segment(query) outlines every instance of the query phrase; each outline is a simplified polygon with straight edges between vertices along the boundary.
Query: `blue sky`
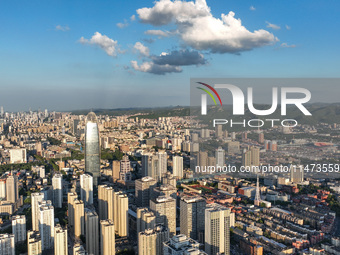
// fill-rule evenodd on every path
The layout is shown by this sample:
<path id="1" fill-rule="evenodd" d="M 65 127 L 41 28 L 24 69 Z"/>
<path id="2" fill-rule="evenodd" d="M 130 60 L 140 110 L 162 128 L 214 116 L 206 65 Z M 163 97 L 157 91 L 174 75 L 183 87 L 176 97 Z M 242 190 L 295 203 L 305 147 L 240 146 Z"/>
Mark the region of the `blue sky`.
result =
<path id="1" fill-rule="evenodd" d="M 174 105 L 189 105 L 189 90 L 190 78 L 201 77 L 213 78 L 235 77 L 339 77 L 339 20 L 340 2 L 336 0 L 322 1 L 305 0 L 297 1 L 282 1 L 212 0 L 192 2 L 148 1 L 19 1 L 0 1 L 0 84 L 1 88 L 0 103 L 8 111 L 15 111 L 33 109 L 70 110 L 74 109 L 163 106 Z M 241 34 L 238 24 L 232 25 L 228 22 L 237 23 L 238 18 L 242 21 Z M 228 15 L 226 23 L 222 22 L 221 14 Z M 161 33 L 166 36 L 149 35 L 150 33 Z"/>

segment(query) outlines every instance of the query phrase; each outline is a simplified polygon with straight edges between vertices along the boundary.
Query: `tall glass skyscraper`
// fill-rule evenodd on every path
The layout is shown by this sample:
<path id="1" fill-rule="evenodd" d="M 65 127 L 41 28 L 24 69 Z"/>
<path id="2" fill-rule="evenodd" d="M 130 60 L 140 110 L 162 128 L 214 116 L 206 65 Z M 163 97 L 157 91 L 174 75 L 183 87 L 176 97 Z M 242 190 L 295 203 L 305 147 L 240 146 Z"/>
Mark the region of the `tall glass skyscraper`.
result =
<path id="1" fill-rule="evenodd" d="M 97 188 L 100 175 L 100 156 L 99 137 L 99 133 L 96 114 L 92 112 L 90 112 L 87 116 L 86 122 L 85 133 L 85 171 L 88 173 L 92 174 L 93 178 L 93 185 Z"/>

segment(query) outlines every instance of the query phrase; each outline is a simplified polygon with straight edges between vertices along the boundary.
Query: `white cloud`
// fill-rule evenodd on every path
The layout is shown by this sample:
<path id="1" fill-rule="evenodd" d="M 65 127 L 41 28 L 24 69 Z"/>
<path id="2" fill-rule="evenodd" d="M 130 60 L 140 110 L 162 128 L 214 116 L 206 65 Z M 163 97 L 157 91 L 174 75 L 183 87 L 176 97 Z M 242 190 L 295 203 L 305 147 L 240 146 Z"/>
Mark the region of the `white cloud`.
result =
<path id="1" fill-rule="evenodd" d="M 202 54 L 197 51 L 191 50 L 185 49 L 187 50 L 176 50 L 172 51 L 169 53 L 163 53 L 159 56 L 153 56 L 152 59 L 155 64 L 162 65 L 182 66 L 193 65 L 202 65 L 206 63 L 207 62 L 203 54 Z"/>
<path id="2" fill-rule="evenodd" d="M 282 43 L 280 46 L 280 47 L 285 48 L 294 48 L 297 46 L 295 44 L 289 45 L 286 43 Z"/>
<path id="3" fill-rule="evenodd" d="M 149 56 L 150 50 L 149 52 L 149 48 L 145 46 L 140 42 L 136 42 L 134 46 L 134 49 L 138 51 L 141 55 L 145 56 Z"/>
<path id="4" fill-rule="evenodd" d="M 257 9 L 253 6 L 249 6 L 251 7 L 249 8 L 251 11 L 255 11 Z"/>
<path id="5" fill-rule="evenodd" d="M 287 25 L 285 25 L 286 29 L 289 30 L 291 29 L 291 27 Z"/>
<path id="6" fill-rule="evenodd" d="M 135 21 L 136 20 L 136 16 L 134 15 L 133 14 L 130 18 L 131 21 Z"/>
<path id="7" fill-rule="evenodd" d="M 145 34 L 149 35 L 153 35 L 161 37 L 167 37 L 171 34 L 170 33 L 169 31 L 157 30 L 148 30 L 144 32 Z"/>
<path id="8" fill-rule="evenodd" d="M 177 66 L 165 65 L 158 65 L 152 62 L 144 62 L 140 65 L 138 65 L 137 61 L 133 61 L 135 60 L 131 61 L 131 65 L 134 70 L 143 72 L 156 74 L 161 75 L 163 75 L 167 73 L 173 73 L 173 72 L 177 73 L 182 71 L 182 69 L 181 68 Z"/>
<path id="9" fill-rule="evenodd" d="M 275 24 L 269 23 L 271 22 L 266 21 L 267 25 L 267 28 L 271 28 L 272 29 L 277 30 L 281 29 L 281 27 Z"/>
<path id="10" fill-rule="evenodd" d="M 118 25 L 116 26 L 122 29 L 128 26 L 129 25 L 127 21 L 125 20 L 124 19 L 124 23 L 119 23 L 115 24 Z"/>
<path id="11" fill-rule="evenodd" d="M 120 50 L 116 41 L 98 32 L 95 32 L 91 39 L 86 39 L 83 37 L 80 38 L 79 42 L 83 44 L 95 45 L 99 47 L 105 51 L 109 56 L 113 56 L 113 57 L 117 55 L 117 51 L 119 53 L 123 53 Z"/>
<path id="12" fill-rule="evenodd" d="M 55 28 L 55 30 L 60 31 L 69 31 L 70 29 L 68 25 L 63 26 L 59 25 L 58 24 Z"/>
<path id="13" fill-rule="evenodd" d="M 177 34 L 185 44 L 197 50 L 208 50 L 214 53 L 237 53 L 243 51 L 251 50 L 254 48 L 272 44 L 279 40 L 271 33 L 262 29 L 252 32 L 246 29 L 242 24 L 240 19 L 236 19 L 233 11 L 226 14 L 221 14 L 221 18 L 216 18 L 211 14 L 210 9 L 207 5 L 205 0 L 190 1 L 186 2 L 177 0 L 173 1 L 167 0 L 158 0 L 152 8 L 143 8 L 136 10 L 141 22 L 151 24 L 155 26 L 160 26 L 170 24 L 175 24 Z"/>

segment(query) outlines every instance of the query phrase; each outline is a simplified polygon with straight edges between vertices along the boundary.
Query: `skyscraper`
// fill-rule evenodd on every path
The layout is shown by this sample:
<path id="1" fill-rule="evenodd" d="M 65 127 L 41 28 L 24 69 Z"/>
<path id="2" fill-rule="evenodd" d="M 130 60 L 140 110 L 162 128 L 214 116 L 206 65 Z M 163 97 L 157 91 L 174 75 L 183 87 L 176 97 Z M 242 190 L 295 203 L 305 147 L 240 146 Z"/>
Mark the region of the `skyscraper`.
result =
<path id="1" fill-rule="evenodd" d="M 85 208 L 85 228 L 86 246 L 86 250 L 89 254 L 98 255 L 99 255 L 99 229 L 98 231 L 99 225 L 99 221 L 97 213 L 95 212 L 94 208 Z"/>
<path id="2" fill-rule="evenodd" d="M 290 181 L 296 183 L 300 183 L 304 181 L 304 167 L 301 165 L 295 167 L 291 166 L 290 169 Z"/>
<path id="3" fill-rule="evenodd" d="M 159 197 L 151 200 L 150 203 L 150 209 L 155 213 L 156 217 L 156 224 L 162 224 L 168 228 L 169 230 L 170 237 L 176 234 L 176 200 L 170 197 L 161 196 Z"/>
<path id="4" fill-rule="evenodd" d="M 87 173 L 91 173 L 93 177 L 93 185 L 97 188 L 98 184 L 100 176 L 100 156 L 99 137 L 99 133 L 96 114 L 92 112 L 90 112 L 87 116 L 86 120 L 85 135 L 85 170 Z"/>
<path id="5" fill-rule="evenodd" d="M 113 188 L 106 185 L 99 185 L 98 188 L 98 202 L 99 216 L 99 220 L 105 220 L 109 219 L 114 220 L 114 192 L 115 192 Z"/>
<path id="6" fill-rule="evenodd" d="M 6 179 L 0 179 L 0 199 L 2 200 L 6 200 Z"/>
<path id="7" fill-rule="evenodd" d="M 26 219 L 25 215 L 17 215 L 12 217 L 12 233 L 14 234 L 15 238 L 15 242 L 22 242 L 26 240 Z"/>
<path id="8" fill-rule="evenodd" d="M 41 255 L 42 253 L 42 246 L 40 233 L 37 231 L 28 231 L 27 234 L 27 245 L 28 255 Z"/>
<path id="9" fill-rule="evenodd" d="M 85 205 L 89 205 L 93 204 L 93 178 L 91 175 L 87 174 L 83 174 L 81 175 L 80 176 L 80 196 Z"/>
<path id="10" fill-rule="evenodd" d="M 203 198 L 198 196 L 196 197 L 191 197 L 185 196 L 181 198 L 180 205 L 180 233 L 185 235 L 195 240 L 203 241 L 204 240 L 199 240 L 200 234 L 204 232 L 204 227 L 205 212 L 206 202 Z"/>
<path id="11" fill-rule="evenodd" d="M 39 231 L 41 236 L 42 248 L 43 251 L 53 249 L 54 243 L 54 208 L 52 205 L 44 204 L 44 201 L 40 203 L 39 210 L 40 217 L 39 218 Z"/>
<path id="12" fill-rule="evenodd" d="M 184 178 L 183 177 L 183 157 L 179 156 L 173 156 L 173 175 L 179 178 L 180 179 Z"/>
<path id="13" fill-rule="evenodd" d="M 214 204 L 208 204 L 205 213 L 205 252 L 209 255 L 221 254 L 230 255 L 230 210 L 222 205 Z"/>
<path id="14" fill-rule="evenodd" d="M 74 234 L 74 202 L 77 198 L 78 199 L 77 193 L 73 192 L 69 192 L 68 195 L 68 225 L 71 233 Z"/>
<path id="15" fill-rule="evenodd" d="M 115 227 L 112 220 L 103 220 L 100 222 L 101 250 L 101 254 L 104 255 L 115 255 Z"/>
<path id="16" fill-rule="evenodd" d="M 76 238 L 80 238 L 80 236 L 85 234 L 84 221 L 84 205 L 83 201 L 76 199 L 73 201 L 74 215 L 74 234 Z"/>
<path id="17" fill-rule="evenodd" d="M 155 215 L 149 208 L 143 207 L 145 208 L 137 208 L 137 233 L 141 232 L 147 229 L 153 229 L 155 226 L 156 225 L 155 220 Z"/>
<path id="18" fill-rule="evenodd" d="M 125 182 L 127 181 L 131 181 L 131 169 L 129 157 L 126 155 L 125 154 L 120 162 L 120 171 L 119 178 L 120 180 Z"/>
<path id="19" fill-rule="evenodd" d="M 68 238 L 67 234 L 67 230 L 62 228 L 59 224 L 55 227 L 54 240 L 54 255 L 68 255 L 68 243 L 67 238 Z"/>
<path id="20" fill-rule="evenodd" d="M 39 231 L 39 217 L 40 213 L 39 212 L 39 202 L 43 201 L 44 199 L 44 193 L 40 192 L 38 193 L 32 193 L 31 196 L 31 203 L 32 221 L 32 227 L 34 231 Z"/>
<path id="21" fill-rule="evenodd" d="M 166 151 L 159 151 L 155 154 L 158 156 L 158 170 L 155 175 L 156 180 L 159 182 L 161 181 L 161 177 L 167 172 L 167 155 Z"/>
<path id="22" fill-rule="evenodd" d="M 53 206 L 56 208 L 62 208 L 63 197 L 62 184 L 62 174 L 55 174 L 52 179 L 53 197 Z"/>
<path id="23" fill-rule="evenodd" d="M 138 254 L 141 255 L 163 255 L 163 242 L 165 242 L 169 240 L 169 231 L 167 228 L 160 224 L 155 227 L 156 228 L 146 229 L 141 232 L 138 232 Z"/>
<path id="24" fill-rule="evenodd" d="M 7 255 L 15 255 L 15 244 L 14 235 L 12 234 L 0 234 L 0 254 Z"/>
<path id="25" fill-rule="evenodd" d="M 124 236 L 128 236 L 128 199 L 127 195 L 120 191 L 121 192 L 115 192 L 114 195 L 114 213 L 115 231 L 118 235 L 122 237 Z"/>
<path id="26" fill-rule="evenodd" d="M 17 176 L 12 174 L 13 175 L 8 176 L 6 182 L 6 191 L 7 201 L 12 203 L 16 203 L 16 202 L 19 198 L 18 184 L 18 180 Z"/>
<path id="27" fill-rule="evenodd" d="M 82 245 L 78 243 L 75 243 L 73 247 L 73 255 L 86 255 L 88 254 Z"/>
<path id="28" fill-rule="evenodd" d="M 216 167 L 220 167 L 222 168 L 225 164 L 225 151 L 221 148 L 223 147 L 218 147 L 218 149 L 216 149 L 215 153 L 216 163 Z"/>
<path id="29" fill-rule="evenodd" d="M 135 189 L 136 203 L 137 207 L 148 207 L 153 187 L 155 187 L 157 182 L 156 181 L 154 178 L 147 176 L 141 179 L 135 180 Z"/>

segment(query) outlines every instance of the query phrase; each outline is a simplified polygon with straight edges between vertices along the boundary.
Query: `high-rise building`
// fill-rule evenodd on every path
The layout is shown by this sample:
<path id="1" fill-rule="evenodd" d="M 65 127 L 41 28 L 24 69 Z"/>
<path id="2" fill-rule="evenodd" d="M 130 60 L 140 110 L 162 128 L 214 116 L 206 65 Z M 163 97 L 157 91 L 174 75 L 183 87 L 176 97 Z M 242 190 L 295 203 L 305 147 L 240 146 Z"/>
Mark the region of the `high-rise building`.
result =
<path id="1" fill-rule="evenodd" d="M 156 224 L 162 224 L 169 229 L 170 238 L 171 237 L 176 234 L 176 202 L 175 198 L 162 196 L 157 198 L 150 201 L 150 208 L 154 213 L 156 216 Z"/>
<path id="2" fill-rule="evenodd" d="M 245 149 L 242 154 L 242 166 L 246 166 L 244 167 L 251 166 L 259 166 L 260 164 L 260 151 L 258 147 L 251 147 L 250 150 L 247 150 Z"/>
<path id="3" fill-rule="evenodd" d="M 116 160 L 112 161 L 112 177 L 114 180 L 118 180 L 120 177 L 120 161 Z"/>
<path id="4" fill-rule="evenodd" d="M 53 197 L 53 206 L 56 208 L 62 208 L 63 197 L 62 182 L 62 174 L 55 174 L 52 179 Z"/>
<path id="5" fill-rule="evenodd" d="M 147 176 L 141 179 L 135 180 L 135 189 L 136 203 L 137 207 L 148 207 L 151 196 L 151 194 L 153 187 L 155 187 L 157 183 L 155 179 L 151 177 Z"/>
<path id="6" fill-rule="evenodd" d="M 6 179 L 0 179 L 0 200 L 6 200 Z"/>
<path id="7" fill-rule="evenodd" d="M 42 246 L 40 233 L 37 231 L 28 231 L 27 234 L 27 247 L 28 255 L 41 255 L 42 253 Z"/>
<path id="8" fill-rule="evenodd" d="M 72 128 L 72 133 L 73 135 L 77 135 L 78 133 L 78 126 L 80 121 L 77 119 L 73 119 Z"/>
<path id="9" fill-rule="evenodd" d="M 87 116 L 86 120 L 85 133 L 85 171 L 93 176 L 93 185 L 97 188 L 98 184 L 100 176 L 100 154 L 99 137 L 99 133 L 96 114 L 92 112 L 90 112 Z"/>
<path id="10" fill-rule="evenodd" d="M 142 230 L 144 231 L 138 232 L 138 254 L 141 255 L 163 255 L 163 243 L 169 240 L 169 231 L 167 228 L 160 224 L 153 228 Z"/>
<path id="11" fill-rule="evenodd" d="M 151 194 L 151 199 L 154 199 L 160 196 L 169 196 L 174 198 L 175 200 L 177 197 L 177 191 L 176 187 L 173 186 L 169 184 L 163 184 L 158 187 L 154 187 Z"/>
<path id="12" fill-rule="evenodd" d="M 39 202 L 42 202 L 44 199 L 44 193 L 40 192 L 38 193 L 32 193 L 31 196 L 31 207 L 32 221 L 32 225 L 33 231 L 39 231 L 39 219 L 40 215 L 39 210 Z"/>
<path id="13" fill-rule="evenodd" d="M 208 153 L 205 151 L 200 151 L 198 154 L 198 160 L 197 158 L 198 166 L 202 167 L 207 166 L 208 166 Z"/>
<path id="14" fill-rule="evenodd" d="M 223 167 L 225 164 L 225 151 L 221 148 L 223 147 L 218 147 L 215 152 L 216 165 L 217 169 L 218 167 L 223 168 Z"/>
<path id="15" fill-rule="evenodd" d="M 12 234 L 0 234 L 0 254 L 5 255 L 15 255 L 15 244 L 14 235 Z"/>
<path id="16" fill-rule="evenodd" d="M 99 229 L 98 231 L 99 225 L 99 221 L 97 213 L 96 213 L 94 208 L 85 208 L 85 228 L 86 246 L 86 250 L 88 254 L 99 255 Z"/>
<path id="17" fill-rule="evenodd" d="M 77 243 L 75 243 L 73 247 L 73 255 L 88 255 L 88 254 L 85 249 L 81 244 Z"/>
<path id="18" fill-rule="evenodd" d="M 84 220 L 84 204 L 82 200 L 79 200 L 77 199 L 73 201 L 74 215 L 74 235 L 76 238 L 80 238 L 81 235 L 85 235 Z"/>
<path id="19" fill-rule="evenodd" d="M 13 175 L 8 176 L 6 182 L 6 191 L 7 201 L 12 203 L 16 203 L 19 198 L 18 182 L 18 178 L 17 176 L 12 174 Z"/>
<path id="20" fill-rule="evenodd" d="M 91 175 L 87 174 L 84 174 L 80 175 L 80 195 L 81 199 L 87 207 L 87 205 L 92 205 L 93 203 L 93 178 Z"/>
<path id="21" fill-rule="evenodd" d="M 3 106 L 1 106 L 0 115 L 2 117 L 4 117 L 4 110 Z"/>
<path id="22" fill-rule="evenodd" d="M 158 151 L 156 154 L 156 155 L 158 158 L 158 170 L 153 177 L 159 182 L 161 181 L 161 177 L 167 172 L 167 155 L 166 151 Z"/>
<path id="23" fill-rule="evenodd" d="M 137 208 L 137 233 L 141 232 L 147 229 L 154 229 L 156 225 L 156 218 L 154 213 L 148 208 L 144 207 L 145 208 Z"/>
<path id="24" fill-rule="evenodd" d="M 168 184 L 173 186 L 174 187 L 178 186 L 177 185 L 177 180 L 175 176 L 168 171 L 167 173 L 163 175 L 162 180 L 162 184 Z"/>
<path id="25" fill-rule="evenodd" d="M 182 234 L 178 235 L 176 235 L 172 237 L 169 241 L 163 243 L 163 247 L 164 255 L 186 255 L 190 254 L 197 255 L 206 255 L 206 253 L 204 252 L 199 250 L 200 243 L 190 238 L 189 238 Z"/>
<path id="26" fill-rule="evenodd" d="M 183 157 L 179 156 L 173 156 L 173 175 L 179 178 L 180 179 L 184 178 L 183 177 Z"/>
<path id="27" fill-rule="evenodd" d="M 198 237 L 203 236 L 205 225 L 204 226 L 205 212 L 206 202 L 203 198 L 198 196 L 192 197 L 185 196 L 181 198 L 180 205 L 180 233 L 185 235 L 195 240 L 200 240 L 198 241 L 204 242 Z"/>
<path id="28" fill-rule="evenodd" d="M 68 238 L 67 234 L 67 230 L 62 228 L 59 224 L 55 227 L 54 240 L 54 255 L 68 255 L 68 242 L 67 238 Z"/>
<path id="29" fill-rule="evenodd" d="M 221 254 L 230 255 L 230 210 L 222 205 L 214 204 L 208 204 L 205 213 L 205 252 L 209 255 Z"/>
<path id="30" fill-rule="evenodd" d="M 300 183 L 304 181 L 304 167 L 301 165 L 297 166 L 291 166 L 290 169 L 290 181 L 296 183 Z"/>
<path id="31" fill-rule="evenodd" d="M 114 220 L 114 192 L 115 192 L 113 188 L 106 185 L 99 185 L 98 188 L 98 202 L 99 216 L 99 220 L 104 220 L 109 219 Z"/>
<path id="32" fill-rule="evenodd" d="M 78 199 L 78 197 L 77 193 L 73 192 L 69 192 L 68 195 L 68 226 L 71 233 L 74 234 L 74 216 L 74 201 Z"/>
<path id="33" fill-rule="evenodd" d="M 260 132 L 262 133 L 259 133 L 258 138 L 258 142 L 262 144 L 264 143 L 264 133 Z"/>
<path id="34" fill-rule="evenodd" d="M 22 242 L 26 240 L 26 219 L 25 215 L 16 215 L 12 217 L 12 233 L 14 234 L 15 238 L 15 242 Z"/>
<path id="35" fill-rule="evenodd" d="M 44 201 L 40 203 L 39 210 L 40 217 L 39 218 L 39 230 L 41 237 L 42 246 L 42 250 L 45 251 L 52 249 L 53 249 L 54 243 L 54 207 L 51 205 L 43 204 Z"/>
<path id="36" fill-rule="evenodd" d="M 100 222 L 100 226 L 101 254 L 104 255 L 115 255 L 115 227 L 112 220 L 103 220 Z"/>
<path id="37" fill-rule="evenodd" d="M 118 235 L 122 237 L 127 236 L 128 236 L 128 199 L 127 195 L 120 191 L 121 192 L 115 192 L 114 195 L 114 214 L 115 230 Z"/>
<path id="38" fill-rule="evenodd" d="M 215 134 L 216 138 L 222 138 L 223 136 L 223 132 L 222 125 L 218 124 L 216 125 L 215 126 Z"/>
<path id="39" fill-rule="evenodd" d="M 129 157 L 126 155 L 125 154 L 120 162 L 120 171 L 119 178 L 120 180 L 125 182 L 127 181 L 131 181 L 131 167 Z"/>

